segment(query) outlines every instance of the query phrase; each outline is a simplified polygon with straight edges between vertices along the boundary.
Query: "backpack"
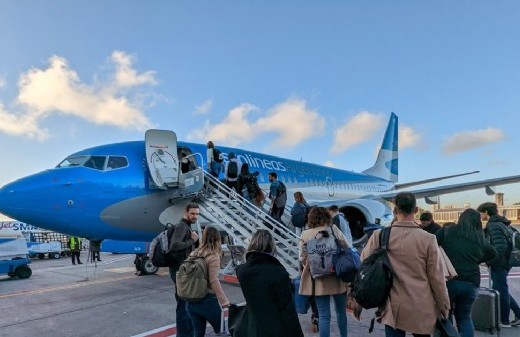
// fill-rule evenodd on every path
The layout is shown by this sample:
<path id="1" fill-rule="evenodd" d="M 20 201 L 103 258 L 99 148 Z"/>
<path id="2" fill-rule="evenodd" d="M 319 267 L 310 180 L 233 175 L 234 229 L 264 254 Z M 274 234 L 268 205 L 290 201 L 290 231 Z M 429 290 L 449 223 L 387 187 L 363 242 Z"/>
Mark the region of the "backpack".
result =
<path id="1" fill-rule="evenodd" d="M 213 148 L 213 161 L 217 162 L 218 163 L 222 163 L 223 161 L 223 157 L 222 153 L 219 149 L 215 148 Z"/>
<path id="2" fill-rule="evenodd" d="M 348 283 L 353 282 L 361 263 L 360 261 L 360 257 L 356 249 L 352 248 L 353 247 L 343 248 L 341 245 L 335 234 L 333 228 L 332 233 L 336 241 L 337 249 L 332 256 L 332 261 L 335 272 L 338 277 L 343 281 Z"/>
<path id="3" fill-rule="evenodd" d="M 300 203 L 304 206 L 302 207 L 294 208 L 292 209 L 296 211 L 292 215 L 291 221 L 294 227 L 301 228 L 305 227 L 306 221 L 306 217 L 309 206 L 305 203 Z"/>
<path id="4" fill-rule="evenodd" d="M 511 226 L 509 225 L 510 226 L 505 226 L 507 231 L 508 239 L 511 243 L 512 249 L 510 256 L 509 263 L 511 267 L 519 267 L 520 265 L 520 232 Z"/>
<path id="5" fill-rule="evenodd" d="M 177 295 L 182 299 L 189 302 L 195 302 L 205 297 L 208 292 L 208 274 L 204 256 L 190 255 L 181 265 L 176 275 L 176 287 Z"/>
<path id="6" fill-rule="evenodd" d="M 393 284 L 393 271 L 387 254 L 388 250 L 388 245 L 391 227 L 386 227 L 381 230 L 379 234 L 380 243 L 378 248 L 366 259 L 362 263 L 354 279 L 352 286 L 352 290 L 353 296 L 357 303 L 366 309 L 377 308 L 385 304 Z"/>
<path id="7" fill-rule="evenodd" d="M 314 238 L 305 243 L 308 255 L 307 262 L 309 266 L 311 275 L 314 279 L 331 275 L 335 275 L 335 271 L 333 265 L 333 255 L 338 249 L 335 236 L 331 234 L 332 228 L 328 228 L 318 232 Z"/>
<path id="8" fill-rule="evenodd" d="M 171 267 L 180 265 L 186 258 L 190 251 L 189 248 L 177 251 L 169 251 L 170 243 L 173 235 L 174 227 L 169 227 L 163 231 L 153 239 L 150 245 L 149 251 L 148 255 L 153 265 L 157 267 Z"/>
<path id="9" fill-rule="evenodd" d="M 238 166 L 236 161 L 230 160 L 228 164 L 227 170 L 227 174 L 228 178 L 237 178 L 238 176 Z"/>
<path id="10" fill-rule="evenodd" d="M 274 202 L 277 207 L 285 207 L 285 205 L 287 201 L 287 195 L 286 191 L 287 191 L 286 187 L 280 180 L 279 183 L 277 190 L 276 195 Z"/>

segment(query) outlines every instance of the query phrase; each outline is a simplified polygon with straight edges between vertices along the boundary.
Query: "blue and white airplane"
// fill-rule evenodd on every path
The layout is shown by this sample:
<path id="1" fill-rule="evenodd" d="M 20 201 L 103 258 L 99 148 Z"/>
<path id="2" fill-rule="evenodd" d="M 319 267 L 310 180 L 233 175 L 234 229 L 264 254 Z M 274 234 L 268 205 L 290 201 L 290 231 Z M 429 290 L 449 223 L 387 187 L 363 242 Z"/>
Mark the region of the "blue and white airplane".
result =
<path id="1" fill-rule="evenodd" d="M 148 130 L 145 141 L 133 141 L 97 146 L 70 155 L 54 168 L 23 178 L 3 186 L 0 190 L 0 212 L 14 219 L 50 230 L 95 240 L 109 239 L 135 241 L 150 241 L 163 229 L 166 223 L 177 221 L 181 216 L 185 204 L 190 201 L 197 186 L 202 186 L 202 167 L 205 167 L 206 145 L 178 142 L 172 131 Z M 363 227 L 379 218 L 382 224 L 389 223 L 394 215 L 388 203 L 400 189 L 471 173 L 441 177 L 398 185 L 398 117 L 392 112 L 376 162 L 371 168 L 359 173 L 227 147 L 219 147 L 224 154 L 234 152 L 239 160 L 250 165 L 250 171 L 259 171 L 259 182 L 262 187 L 268 187 L 267 174 L 273 170 L 291 191 L 300 190 L 313 203 L 337 204 L 346 215 L 355 238 L 363 237 Z M 493 193 L 491 186 L 520 182 L 520 175 L 412 191 L 420 198 L 424 197 L 430 199 L 437 195 L 485 187 L 488 193 Z M 180 152 L 186 152 L 196 169 L 184 174 L 179 171 Z"/>

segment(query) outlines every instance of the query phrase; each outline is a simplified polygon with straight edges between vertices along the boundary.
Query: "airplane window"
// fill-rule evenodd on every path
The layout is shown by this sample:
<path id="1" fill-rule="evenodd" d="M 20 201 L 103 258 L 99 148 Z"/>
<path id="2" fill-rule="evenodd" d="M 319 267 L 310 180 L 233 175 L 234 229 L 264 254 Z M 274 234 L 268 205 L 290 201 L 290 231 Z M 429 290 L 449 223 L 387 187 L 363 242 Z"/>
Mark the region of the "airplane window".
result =
<path id="1" fill-rule="evenodd" d="M 57 168 L 71 167 L 78 166 L 83 166 L 85 163 L 89 158 L 89 156 L 79 156 L 75 157 L 69 157 L 64 160 L 59 164 L 58 163 Z"/>
<path id="2" fill-rule="evenodd" d="M 103 170 L 104 168 L 106 157 L 107 156 L 90 156 L 89 158 L 84 164 L 85 167 L 91 168 L 99 170 Z"/>
<path id="3" fill-rule="evenodd" d="M 108 160 L 107 169 L 107 170 L 111 170 L 128 166 L 128 161 L 126 157 L 116 156 L 110 156 Z"/>

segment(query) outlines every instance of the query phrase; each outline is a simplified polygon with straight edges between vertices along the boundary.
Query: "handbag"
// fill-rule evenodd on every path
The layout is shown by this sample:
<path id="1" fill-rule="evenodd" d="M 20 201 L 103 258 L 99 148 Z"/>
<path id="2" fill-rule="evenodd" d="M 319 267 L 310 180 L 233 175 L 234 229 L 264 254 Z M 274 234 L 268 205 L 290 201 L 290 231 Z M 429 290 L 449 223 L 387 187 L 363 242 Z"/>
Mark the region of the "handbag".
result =
<path id="1" fill-rule="evenodd" d="M 458 276 L 458 275 L 454 267 L 446 253 L 443 248 L 439 246 L 440 256 L 441 254 L 441 260 L 443 267 L 443 271 L 445 276 L 445 280 L 448 281 Z"/>
<path id="2" fill-rule="evenodd" d="M 342 281 L 347 282 L 353 282 L 359 268 L 361 264 L 360 257 L 356 249 L 350 247 L 346 248 L 342 248 L 339 240 L 334 233 L 334 229 L 332 232 L 336 242 L 337 249 L 335 253 L 333 253 L 332 260 L 333 266 L 336 274 Z"/>
<path id="3" fill-rule="evenodd" d="M 248 333 L 248 316 L 247 305 L 239 306 L 235 304 L 230 304 L 229 308 L 228 317 L 228 328 L 229 334 L 233 337 L 247 337 Z"/>
<path id="4" fill-rule="evenodd" d="M 299 290 L 301 278 L 299 275 L 297 278 L 293 279 L 292 283 L 293 283 L 294 300 L 296 311 L 299 314 L 305 314 L 307 313 L 309 308 L 310 308 L 310 296 L 303 295 L 299 294 Z"/>
<path id="5" fill-rule="evenodd" d="M 460 335 L 453 325 L 451 321 L 443 318 L 437 318 L 436 327 L 434 336 L 437 337 L 460 337 Z"/>

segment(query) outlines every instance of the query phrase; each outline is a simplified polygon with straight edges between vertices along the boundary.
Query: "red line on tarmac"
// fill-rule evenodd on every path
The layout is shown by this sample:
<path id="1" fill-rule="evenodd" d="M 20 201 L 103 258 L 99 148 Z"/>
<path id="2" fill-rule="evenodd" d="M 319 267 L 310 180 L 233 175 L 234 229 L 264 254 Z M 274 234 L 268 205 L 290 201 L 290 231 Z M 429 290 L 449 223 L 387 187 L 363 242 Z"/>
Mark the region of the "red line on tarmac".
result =
<path id="1" fill-rule="evenodd" d="M 512 272 L 508 274 L 508 278 L 520 278 L 520 272 Z M 487 279 L 489 278 L 489 274 L 482 274 L 481 277 L 481 279 Z"/>

